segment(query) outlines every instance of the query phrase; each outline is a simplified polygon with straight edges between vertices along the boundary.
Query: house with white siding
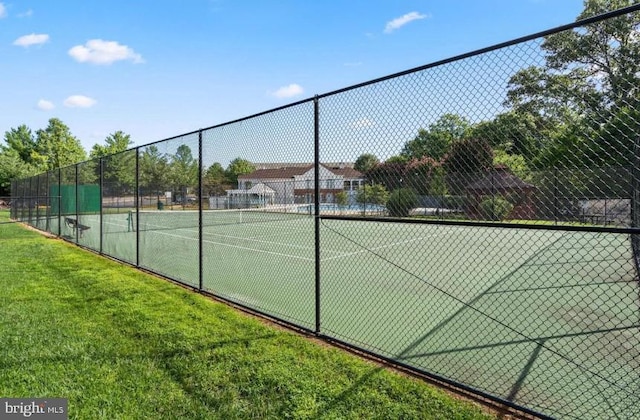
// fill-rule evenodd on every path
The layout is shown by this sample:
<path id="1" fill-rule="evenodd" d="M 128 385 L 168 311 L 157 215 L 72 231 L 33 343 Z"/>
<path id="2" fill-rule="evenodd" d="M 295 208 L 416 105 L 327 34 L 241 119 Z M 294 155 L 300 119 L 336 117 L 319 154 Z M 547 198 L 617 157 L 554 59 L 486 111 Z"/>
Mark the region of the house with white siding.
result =
<path id="1" fill-rule="evenodd" d="M 272 163 L 266 164 L 253 164 L 257 169 L 252 173 L 238 176 L 238 189 L 226 191 L 230 201 L 238 200 L 245 190 L 248 193 L 257 186 L 260 186 L 260 191 L 266 191 L 270 195 L 268 200 L 262 199 L 273 204 L 298 204 L 313 203 L 315 199 L 315 169 L 313 164 L 276 164 Z M 364 175 L 354 169 L 352 164 L 336 163 L 338 164 L 320 164 L 319 170 L 320 178 L 320 203 L 335 203 L 337 193 L 343 191 L 347 192 L 350 203 L 355 202 L 355 195 L 358 188 L 364 184 Z"/>

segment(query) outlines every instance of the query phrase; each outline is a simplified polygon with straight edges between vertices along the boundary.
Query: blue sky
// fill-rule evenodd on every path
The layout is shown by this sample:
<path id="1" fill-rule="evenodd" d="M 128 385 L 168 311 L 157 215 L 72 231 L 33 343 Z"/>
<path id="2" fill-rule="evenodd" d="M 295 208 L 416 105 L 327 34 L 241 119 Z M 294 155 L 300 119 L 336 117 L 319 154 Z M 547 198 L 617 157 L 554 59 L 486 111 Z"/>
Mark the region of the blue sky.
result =
<path id="1" fill-rule="evenodd" d="M 582 0 L 442 0 L 438 1 L 380 0 L 262 0 L 136 0 L 120 1 L 64 0 L 0 0 L 0 129 L 2 133 L 23 123 L 33 130 L 46 127 L 49 117 L 61 118 L 87 150 L 118 129 L 130 134 L 136 146 L 239 118 L 313 96 L 574 21 L 582 9 Z"/>

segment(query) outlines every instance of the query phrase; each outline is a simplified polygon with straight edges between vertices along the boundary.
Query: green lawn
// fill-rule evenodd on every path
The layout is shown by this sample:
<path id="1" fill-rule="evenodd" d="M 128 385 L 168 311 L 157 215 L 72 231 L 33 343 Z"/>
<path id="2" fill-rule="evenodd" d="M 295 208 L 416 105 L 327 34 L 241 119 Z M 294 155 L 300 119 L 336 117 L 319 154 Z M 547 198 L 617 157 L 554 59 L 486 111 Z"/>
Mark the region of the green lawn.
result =
<path id="1" fill-rule="evenodd" d="M 640 350 L 638 284 L 629 235 L 619 233 L 579 232 L 538 229 L 512 229 L 497 227 L 383 223 L 364 221 L 322 219 L 320 225 L 321 333 L 424 371 L 435 373 L 549 415 L 588 418 L 637 418 L 639 379 L 636 354 Z M 203 287 L 216 295 L 310 329 L 315 328 L 315 254 L 314 219 L 302 215 L 219 211 L 204 214 L 203 239 Z M 79 222 L 90 227 L 77 240 L 83 246 L 98 250 L 102 242 L 104 252 L 125 261 L 136 263 L 136 240 L 139 236 L 139 266 L 198 287 L 198 212 L 163 212 L 140 215 L 140 231 L 131 231 L 127 213 L 104 215 L 102 222 L 103 238 L 100 242 L 100 218 L 95 215 L 80 215 Z M 73 230 L 63 222 L 60 233 L 69 240 L 77 239 Z M 57 218 L 49 223 L 56 228 Z"/>
<path id="2" fill-rule="evenodd" d="M 71 418 L 440 418 L 488 418 L 478 407 L 451 397 L 421 381 L 398 374 L 260 321 L 167 282 L 81 250 L 60 240 L 47 238 L 7 222 L 8 212 L 0 212 L 0 378 L 0 395 L 7 397 L 68 397 Z"/>

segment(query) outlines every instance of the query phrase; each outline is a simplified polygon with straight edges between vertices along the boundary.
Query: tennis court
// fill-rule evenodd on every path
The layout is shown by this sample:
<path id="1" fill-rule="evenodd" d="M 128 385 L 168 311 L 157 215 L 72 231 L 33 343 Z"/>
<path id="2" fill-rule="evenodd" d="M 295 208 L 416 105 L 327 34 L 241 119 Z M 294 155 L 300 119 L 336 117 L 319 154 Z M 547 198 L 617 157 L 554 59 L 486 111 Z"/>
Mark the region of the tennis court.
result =
<path id="1" fill-rule="evenodd" d="M 440 225 L 425 225 L 322 219 L 320 232 L 321 316 L 322 333 L 403 363 L 482 389 L 491 389 L 503 398 L 546 412 L 552 400 L 557 415 L 603 418 L 615 413 L 623 419 L 637 416 L 640 387 L 640 312 L 638 283 L 628 234 Z M 314 219 L 308 215 L 243 211 L 203 213 L 203 279 L 205 289 L 228 299 L 313 330 L 315 323 L 315 256 Z M 128 262 L 136 259 L 136 234 L 140 237 L 140 266 L 198 287 L 198 212 L 154 212 L 141 212 L 136 226 L 130 214 L 104 214 L 103 243 L 106 252 Z M 83 223 L 92 227 L 78 241 L 85 246 L 99 245 L 99 217 L 82 215 Z"/>

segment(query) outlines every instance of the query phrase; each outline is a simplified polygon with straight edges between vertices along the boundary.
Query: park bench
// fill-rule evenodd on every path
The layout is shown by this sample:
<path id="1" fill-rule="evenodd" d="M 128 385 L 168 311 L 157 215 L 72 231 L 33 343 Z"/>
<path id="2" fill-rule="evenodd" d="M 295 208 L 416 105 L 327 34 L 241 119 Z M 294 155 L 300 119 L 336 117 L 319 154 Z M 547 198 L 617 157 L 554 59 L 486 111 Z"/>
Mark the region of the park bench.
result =
<path id="1" fill-rule="evenodd" d="M 77 230 L 79 234 L 79 237 L 82 237 L 83 233 L 87 230 L 91 228 L 90 227 L 79 223 L 76 219 L 70 217 L 66 217 L 65 220 L 65 224 L 70 228 L 74 230 L 74 231 Z"/>

